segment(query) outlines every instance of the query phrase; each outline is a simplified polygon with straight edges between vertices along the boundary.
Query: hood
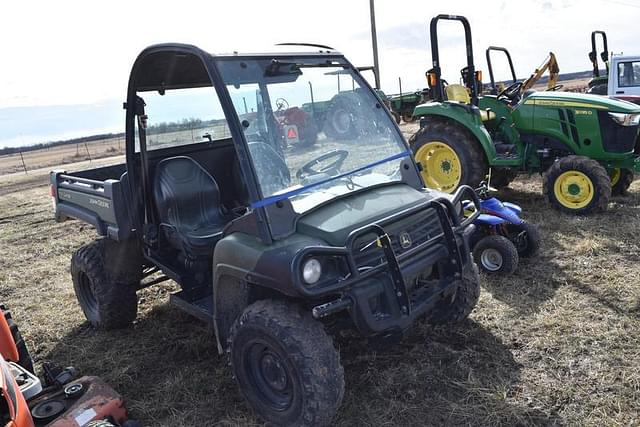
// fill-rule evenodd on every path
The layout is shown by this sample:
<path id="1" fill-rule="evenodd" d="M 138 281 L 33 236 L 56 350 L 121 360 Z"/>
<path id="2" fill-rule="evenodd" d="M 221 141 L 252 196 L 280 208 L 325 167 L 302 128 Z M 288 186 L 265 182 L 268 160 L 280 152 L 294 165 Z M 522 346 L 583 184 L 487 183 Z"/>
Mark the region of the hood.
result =
<path id="1" fill-rule="evenodd" d="M 405 184 L 398 184 L 389 186 L 374 188 L 339 199 L 312 211 L 299 218 L 297 225 L 297 232 L 321 239 L 334 246 L 343 246 L 350 232 L 354 230 L 416 205 L 428 198 L 430 194 L 415 189 Z"/>
<path id="2" fill-rule="evenodd" d="M 530 104 L 553 107 L 567 107 L 590 108 L 615 112 L 626 113 L 640 113 L 640 106 L 629 102 L 604 96 L 569 92 L 539 91 L 541 92 L 534 92 L 524 99 L 524 104 Z"/>

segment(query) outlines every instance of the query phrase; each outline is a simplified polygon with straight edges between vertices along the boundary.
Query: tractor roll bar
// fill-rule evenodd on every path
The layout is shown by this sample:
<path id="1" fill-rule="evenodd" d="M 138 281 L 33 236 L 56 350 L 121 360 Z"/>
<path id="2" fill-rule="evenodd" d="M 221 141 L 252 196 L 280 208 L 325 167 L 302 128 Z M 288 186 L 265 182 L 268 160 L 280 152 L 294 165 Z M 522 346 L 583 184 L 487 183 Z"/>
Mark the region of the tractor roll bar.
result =
<path id="1" fill-rule="evenodd" d="M 490 78 L 491 86 L 491 94 L 497 95 L 497 88 L 496 88 L 492 65 L 490 51 L 497 51 L 502 52 L 506 55 L 510 69 L 513 83 L 516 83 L 517 79 L 514 68 L 511 56 L 507 49 L 503 47 L 489 46 L 486 50 L 486 57 L 489 74 Z"/>
<path id="2" fill-rule="evenodd" d="M 589 58 L 592 63 L 593 67 L 593 74 L 595 78 L 600 76 L 598 65 L 597 51 L 596 44 L 596 37 L 598 34 L 602 36 L 603 46 L 603 50 L 600 55 L 601 58 L 605 65 L 607 73 L 608 75 L 609 69 L 609 54 L 608 50 L 607 37 L 605 32 L 600 30 L 596 30 L 591 33 L 591 43 L 592 49 L 589 53 Z"/>
<path id="3" fill-rule="evenodd" d="M 465 34 L 467 65 L 467 71 L 465 84 L 471 91 L 471 101 L 473 105 L 477 105 L 477 85 L 474 66 L 471 31 L 469 22 L 464 16 L 441 14 L 431 19 L 430 26 L 430 33 L 433 68 L 431 71 L 436 74 L 436 84 L 434 88 L 434 100 L 441 102 L 444 100 L 443 89 L 441 79 L 441 71 L 439 57 L 439 53 L 437 33 L 437 25 L 439 20 L 451 20 L 461 22 L 464 28 Z"/>

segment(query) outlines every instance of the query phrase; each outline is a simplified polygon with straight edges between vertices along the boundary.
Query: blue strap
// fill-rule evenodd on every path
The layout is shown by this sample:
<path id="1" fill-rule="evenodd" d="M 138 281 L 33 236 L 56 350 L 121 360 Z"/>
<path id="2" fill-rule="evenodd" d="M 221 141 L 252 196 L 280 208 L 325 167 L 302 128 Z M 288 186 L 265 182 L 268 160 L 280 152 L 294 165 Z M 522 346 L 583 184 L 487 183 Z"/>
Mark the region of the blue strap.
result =
<path id="1" fill-rule="evenodd" d="M 255 209 L 267 206 L 304 192 L 311 188 L 319 186 L 331 181 L 357 173 L 394 160 L 410 156 L 411 152 L 408 150 L 386 158 L 364 166 L 349 172 L 345 173 L 299 188 L 280 194 L 268 197 L 256 202 L 252 203 L 251 208 Z"/>

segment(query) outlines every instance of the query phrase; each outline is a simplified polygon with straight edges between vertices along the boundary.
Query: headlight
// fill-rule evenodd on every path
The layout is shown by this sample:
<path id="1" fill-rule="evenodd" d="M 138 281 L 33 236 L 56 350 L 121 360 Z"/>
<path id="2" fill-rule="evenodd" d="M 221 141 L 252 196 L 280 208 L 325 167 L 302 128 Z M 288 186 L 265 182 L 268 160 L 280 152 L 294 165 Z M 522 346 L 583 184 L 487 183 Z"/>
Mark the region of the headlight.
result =
<path id="1" fill-rule="evenodd" d="M 608 112 L 609 116 L 618 124 L 622 126 L 637 126 L 640 122 L 640 113 L 626 114 L 628 113 L 620 113 Z"/>
<path id="2" fill-rule="evenodd" d="M 312 285 L 318 282 L 322 274 L 322 267 L 320 261 L 314 258 L 309 258 L 304 264 L 302 269 L 302 273 L 303 279 L 307 284 Z"/>

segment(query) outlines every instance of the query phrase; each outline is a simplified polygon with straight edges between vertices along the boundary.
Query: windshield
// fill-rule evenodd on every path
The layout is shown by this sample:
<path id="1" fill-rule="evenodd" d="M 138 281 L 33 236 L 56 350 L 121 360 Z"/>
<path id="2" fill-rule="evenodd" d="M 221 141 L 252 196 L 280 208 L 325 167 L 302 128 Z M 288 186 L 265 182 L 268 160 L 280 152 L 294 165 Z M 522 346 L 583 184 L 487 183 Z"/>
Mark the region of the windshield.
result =
<path id="1" fill-rule="evenodd" d="M 243 128 L 263 198 L 262 206 L 288 197 L 296 212 L 303 212 L 339 195 L 380 184 L 400 181 L 400 164 L 409 154 L 400 134 L 376 97 L 355 73 L 345 65 L 328 63 L 326 59 L 236 60 L 220 61 L 218 65 Z"/>

